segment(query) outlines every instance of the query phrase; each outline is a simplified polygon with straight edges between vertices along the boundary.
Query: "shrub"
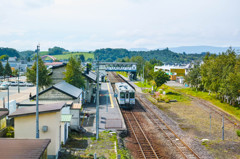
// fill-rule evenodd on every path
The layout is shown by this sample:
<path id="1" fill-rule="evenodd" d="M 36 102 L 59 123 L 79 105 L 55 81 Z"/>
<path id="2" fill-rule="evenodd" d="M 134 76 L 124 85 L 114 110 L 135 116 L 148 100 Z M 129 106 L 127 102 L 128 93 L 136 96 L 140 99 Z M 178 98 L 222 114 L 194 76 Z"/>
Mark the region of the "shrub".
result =
<path id="1" fill-rule="evenodd" d="M 240 130 L 237 130 L 236 132 L 238 136 L 239 138 L 240 136 Z"/>
<path id="2" fill-rule="evenodd" d="M 170 99 L 166 98 L 165 101 L 167 103 L 171 102 L 170 101 Z"/>

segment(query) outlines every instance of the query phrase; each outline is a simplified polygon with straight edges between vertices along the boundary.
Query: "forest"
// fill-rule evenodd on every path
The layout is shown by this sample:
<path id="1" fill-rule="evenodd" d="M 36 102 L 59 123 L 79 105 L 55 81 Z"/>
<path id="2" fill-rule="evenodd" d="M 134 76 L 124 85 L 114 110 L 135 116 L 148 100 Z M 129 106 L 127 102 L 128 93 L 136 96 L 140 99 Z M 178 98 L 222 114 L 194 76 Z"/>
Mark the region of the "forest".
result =
<path id="1" fill-rule="evenodd" d="M 1 47 L 0 50 L 0 56 L 4 55 L 8 55 L 10 57 L 15 57 L 15 55 L 18 59 L 20 57 L 19 52 L 16 50 L 12 48 L 5 48 Z"/>
<path id="2" fill-rule="evenodd" d="M 130 58 L 134 56 L 142 56 L 145 60 L 149 61 L 150 59 L 154 59 L 154 58 L 161 61 L 165 64 L 186 64 L 196 60 L 202 60 L 206 53 L 198 54 L 193 54 L 179 53 L 175 53 L 170 50 L 167 48 L 163 50 L 159 50 L 143 51 L 129 51 L 126 49 L 115 49 L 107 48 L 105 49 L 98 49 L 94 51 L 94 54 L 95 58 L 98 57 L 100 61 L 104 61 L 111 62 L 115 61 L 120 58 L 124 58 L 126 57 Z"/>
<path id="3" fill-rule="evenodd" d="M 191 87 L 197 90 L 202 91 L 208 91 L 210 95 L 210 93 L 214 93 L 221 100 L 233 105 L 239 105 L 240 89 L 240 58 L 232 48 L 229 48 L 227 51 L 220 54 L 218 56 L 213 54 L 212 55 L 208 54 L 204 57 L 202 65 L 198 64 L 194 65 L 194 69 L 193 67 L 190 72 L 185 76 L 185 83 L 189 84 Z"/>

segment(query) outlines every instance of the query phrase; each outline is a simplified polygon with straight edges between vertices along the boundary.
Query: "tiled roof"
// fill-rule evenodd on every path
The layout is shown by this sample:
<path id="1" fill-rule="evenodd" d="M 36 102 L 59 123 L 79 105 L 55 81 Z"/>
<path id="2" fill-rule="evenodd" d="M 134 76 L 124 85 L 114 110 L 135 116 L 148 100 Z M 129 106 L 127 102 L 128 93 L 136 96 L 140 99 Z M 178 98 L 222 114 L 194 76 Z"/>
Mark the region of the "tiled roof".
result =
<path id="1" fill-rule="evenodd" d="M 39 159 L 42 155 L 45 150 L 51 141 L 50 139 L 6 139 L 0 138 L 0 152 L 1 150 L 0 158 L 9 159 Z"/>
<path id="2" fill-rule="evenodd" d="M 0 108 L 0 118 L 5 117 L 7 115 L 8 115 L 9 112 L 7 108 Z"/>
<path id="3" fill-rule="evenodd" d="M 39 105 L 39 114 L 44 113 L 53 112 L 60 111 L 65 105 L 65 103 L 63 102 L 61 103 L 49 104 L 43 105 Z M 13 117 L 22 116 L 34 114 L 36 113 L 36 106 L 32 106 L 30 107 L 25 107 L 17 109 L 16 111 L 9 115 L 9 117 Z"/>
<path id="4" fill-rule="evenodd" d="M 72 118 L 72 115 L 68 114 L 62 114 L 61 117 L 61 121 L 64 122 L 70 122 Z"/>
<path id="5" fill-rule="evenodd" d="M 56 89 L 61 92 L 70 96 L 75 99 L 77 99 L 80 95 L 82 93 L 82 89 L 76 87 L 64 81 L 62 81 L 54 85 L 53 86 L 46 89 L 40 92 L 39 95 L 43 94 L 44 93 L 53 88 Z M 35 95 L 30 98 L 31 99 L 35 99 L 36 95 Z"/>
<path id="6" fill-rule="evenodd" d="M 76 98 L 78 98 L 81 93 L 82 93 L 82 89 L 76 87 L 64 81 L 63 81 L 61 82 L 60 82 L 54 85 L 53 87 L 58 89 L 61 90 L 61 91 L 66 93 Z"/>

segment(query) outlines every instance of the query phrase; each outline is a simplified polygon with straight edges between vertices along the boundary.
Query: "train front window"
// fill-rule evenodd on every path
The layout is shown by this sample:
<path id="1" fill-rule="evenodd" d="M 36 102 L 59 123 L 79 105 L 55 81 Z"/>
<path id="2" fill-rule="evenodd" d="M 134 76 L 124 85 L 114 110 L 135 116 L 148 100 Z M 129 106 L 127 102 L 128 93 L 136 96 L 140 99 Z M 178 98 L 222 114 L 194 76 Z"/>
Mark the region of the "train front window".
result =
<path id="1" fill-rule="evenodd" d="M 129 96 L 128 98 L 128 93 L 126 93 L 126 97 L 128 100 Z"/>
<path id="2" fill-rule="evenodd" d="M 120 93 L 120 98 L 125 98 L 125 96 L 123 92 Z"/>
<path id="3" fill-rule="evenodd" d="M 130 98 L 134 98 L 134 92 L 131 92 L 130 94 Z"/>

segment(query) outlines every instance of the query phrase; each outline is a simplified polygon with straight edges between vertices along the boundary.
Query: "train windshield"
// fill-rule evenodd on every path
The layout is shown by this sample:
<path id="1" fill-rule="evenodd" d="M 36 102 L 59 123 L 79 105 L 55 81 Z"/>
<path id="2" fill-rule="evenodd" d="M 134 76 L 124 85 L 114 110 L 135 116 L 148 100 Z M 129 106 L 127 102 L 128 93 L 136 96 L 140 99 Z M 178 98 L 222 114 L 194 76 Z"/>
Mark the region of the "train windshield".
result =
<path id="1" fill-rule="evenodd" d="M 125 98 L 125 96 L 123 92 L 120 93 L 120 98 Z"/>
<path id="2" fill-rule="evenodd" d="M 130 98 L 134 98 L 134 92 L 131 92 L 130 94 Z"/>

